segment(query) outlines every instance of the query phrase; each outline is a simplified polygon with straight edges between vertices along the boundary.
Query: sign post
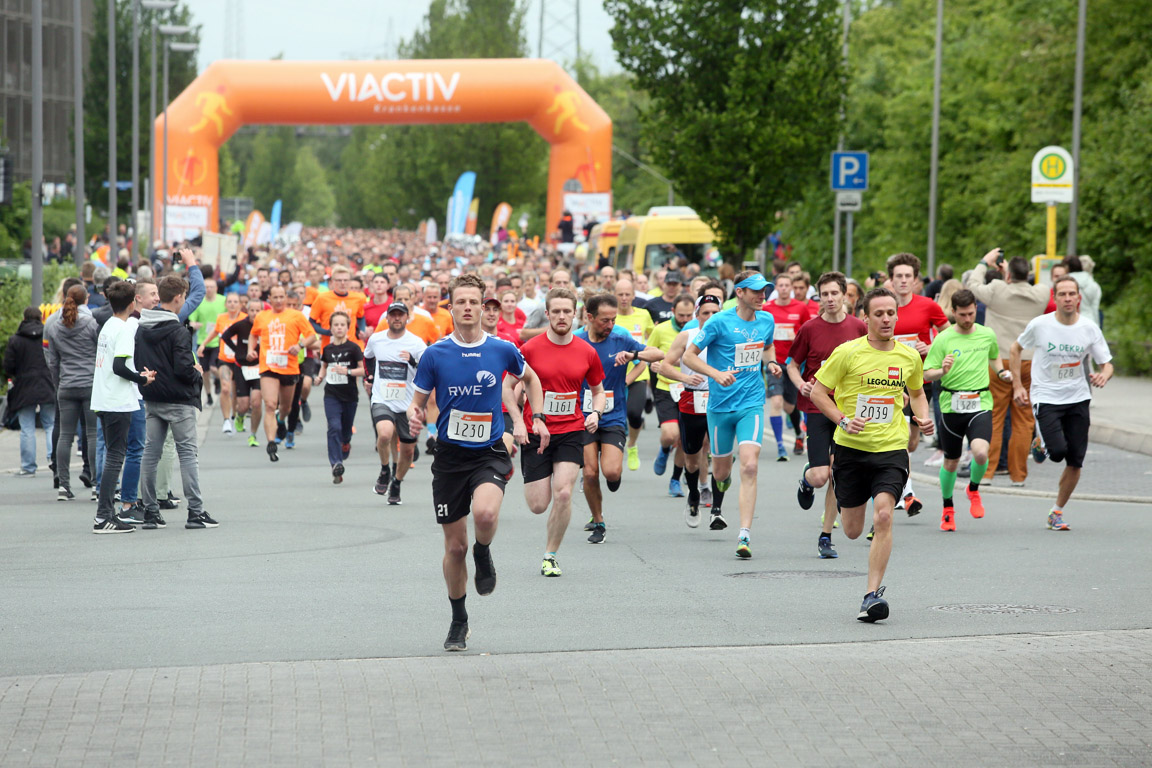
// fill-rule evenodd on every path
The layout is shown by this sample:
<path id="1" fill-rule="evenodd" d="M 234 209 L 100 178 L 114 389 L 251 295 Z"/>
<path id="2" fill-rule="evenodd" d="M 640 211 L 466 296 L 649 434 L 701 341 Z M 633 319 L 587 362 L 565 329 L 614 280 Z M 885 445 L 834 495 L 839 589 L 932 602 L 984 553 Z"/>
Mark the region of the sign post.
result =
<path id="1" fill-rule="evenodd" d="M 853 232 L 853 213 L 862 207 L 862 194 L 868 187 L 868 152 L 854 152 L 838 151 L 832 153 L 830 176 L 830 185 L 832 190 L 837 193 L 837 210 L 845 212 L 845 274 L 850 277 L 853 269 L 852 240 Z"/>
<path id="2" fill-rule="evenodd" d="M 1060 146 L 1047 146 L 1034 155 L 1032 163 L 1031 200 L 1035 203 L 1045 203 L 1047 208 L 1046 255 L 1050 258 L 1056 257 L 1057 203 L 1072 203 L 1074 195 L 1074 163 L 1071 154 Z"/>

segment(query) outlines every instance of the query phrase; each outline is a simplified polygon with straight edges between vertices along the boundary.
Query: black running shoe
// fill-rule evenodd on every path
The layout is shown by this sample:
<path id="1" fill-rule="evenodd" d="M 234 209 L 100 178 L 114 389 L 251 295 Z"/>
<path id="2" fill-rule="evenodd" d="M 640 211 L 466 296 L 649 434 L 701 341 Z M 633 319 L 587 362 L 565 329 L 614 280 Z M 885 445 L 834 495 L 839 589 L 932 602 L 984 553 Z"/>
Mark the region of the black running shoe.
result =
<path id="1" fill-rule="evenodd" d="M 206 512 L 202 512 L 198 515 L 189 517 L 185 526 L 186 529 L 194 529 L 213 528 L 218 527 L 219 523 L 212 518 Z"/>
<path id="2" fill-rule="evenodd" d="M 805 476 L 810 465 L 806 464 L 802 472 L 798 487 L 797 494 L 798 503 L 802 509 L 807 510 L 811 508 L 814 502 L 815 494 L 815 488 L 808 483 Z"/>
<path id="3" fill-rule="evenodd" d="M 470 635 L 470 631 L 467 622 L 453 620 L 451 623 L 448 635 L 444 643 L 444 650 L 452 652 L 468 650 L 466 642 Z"/>
<path id="4" fill-rule="evenodd" d="M 834 559 L 838 557 L 838 554 L 833 545 L 830 537 L 821 535 L 818 540 L 818 550 L 820 558 L 825 559 Z"/>
<path id="5" fill-rule="evenodd" d="M 269 441 L 267 444 L 266 450 L 270 460 L 271 461 L 276 463 L 279 459 L 277 452 L 277 444 L 273 441 Z"/>
<path id="6" fill-rule="evenodd" d="M 307 401 L 301 401 L 301 415 L 304 422 L 310 422 L 312 414 L 311 408 Z"/>
<path id="7" fill-rule="evenodd" d="M 388 491 L 390 482 L 389 474 L 386 470 L 382 470 L 380 473 L 374 486 L 374 492 L 378 495 L 386 495 Z"/>
<path id="8" fill-rule="evenodd" d="M 92 488 L 94 485 L 89 475 L 86 470 L 78 476 L 81 482 L 85 488 Z"/>
<path id="9" fill-rule="evenodd" d="M 57 501 L 69 501 L 75 498 L 74 494 L 71 492 L 69 488 L 61 486 L 58 490 Z"/>
<path id="10" fill-rule="evenodd" d="M 861 621 L 870 623 L 887 619 L 889 615 L 889 606 L 886 600 L 882 599 L 885 587 L 881 586 L 876 591 L 866 594 L 862 603 L 857 619 Z"/>
<path id="11" fill-rule="evenodd" d="M 211 392 L 208 392 L 206 396 L 206 404 L 211 407 L 214 403 L 213 397 Z"/>
<path id="12" fill-rule="evenodd" d="M 180 504 L 182 500 L 178 497 L 175 496 L 173 492 L 169 489 L 167 496 L 167 500 L 176 505 Z"/>
<path id="13" fill-rule="evenodd" d="M 393 478 L 390 483 L 388 493 L 387 503 L 390 505 L 399 505 L 402 503 L 401 498 L 401 481 Z"/>
<path id="14" fill-rule="evenodd" d="M 169 499 L 160 499 L 158 503 L 159 508 L 163 510 L 172 510 L 177 509 L 177 504 Z"/>
<path id="15" fill-rule="evenodd" d="M 284 440 L 287 435 L 287 429 L 286 424 L 277 417 L 277 422 L 276 437 L 280 440 Z"/>
<path id="16" fill-rule="evenodd" d="M 489 547 L 480 548 L 478 544 L 473 545 L 473 554 L 475 566 L 475 586 L 479 595 L 487 595 L 492 593 L 495 589 L 497 578 Z"/>
<path id="17" fill-rule="evenodd" d="M 588 539 L 589 542 L 595 544 L 603 543 L 606 535 L 606 527 L 604 523 L 596 523 Z"/>
<path id="18" fill-rule="evenodd" d="M 344 471 L 344 465 L 339 463 L 332 467 L 332 479 L 333 484 L 338 484 L 342 483 Z"/>
<path id="19" fill-rule="evenodd" d="M 98 519 L 94 525 L 93 530 L 93 534 L 107 534 L 126 533 L 136 531 L 132 525 L 120 522 L 116 517 L 111 519 Z"/>
<path id="20" fill-rule="evenodd" d="M 166 527 L 166 521 L 159 512 L 152 514 L 145 513 L 142 528 L 148 530 L 152 530 Z"/>
<path id="21" fill-rule="evenodd" d="M 135 505 L 127 510 L 123 510 L 115 516 L 119 522 L 130 525 L 140 525 L 145 521 Z"/>

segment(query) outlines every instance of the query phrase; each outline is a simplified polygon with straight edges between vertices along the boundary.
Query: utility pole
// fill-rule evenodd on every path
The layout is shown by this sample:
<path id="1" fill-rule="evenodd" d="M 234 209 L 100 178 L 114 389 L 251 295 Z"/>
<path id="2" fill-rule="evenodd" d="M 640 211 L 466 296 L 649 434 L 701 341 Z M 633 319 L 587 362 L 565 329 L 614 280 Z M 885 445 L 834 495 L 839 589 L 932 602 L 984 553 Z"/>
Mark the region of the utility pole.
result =
<path id="1" fill-rule="evenodd" d="M 43 134 L 43 0 L 32 0 L 31 52 L 32 56 L 32 142 L 31 261 L 32 271 L 31 304 L 39 307 L 43 298 L 43 166 L 44 155 Z"/>
<path id="2" fill-rule="evenodd" d="M 72 253 L 75 264 L 80 265 L 86 258 L 86 231 L 85 208 L 84 137 L 83 99 L 83 44 L 81 0 L 72 0 L 74 22 L 73 33 L 74 142 L 74 189 L 76 225 L 76 240 Z"/>
<path id="3" fill-rule="evenodd" d="M 848 68 L 850 15 L 850 0 L 844 0 L 843 10 L 842 60 L 844 72 L 842 79 L 842 85 L 843 91 L 841 95 L 840 114 L 841 129 L 837 147 L 837 151 L 843 151 L 845 146 L 844 128 L 845 130 L 847 90 L 849 79 L 847 72 Z M 840 265 L 840 257 L 839 252 L 841 236 L 841 218 L 840 211 L 834 207 L 834 236 L 832 266 L 833 271 L 839 271 Z M 850 271 L 846 276 L 851 277 Z"/>
<path id="4" fill-rule="evenodd" d="M 1072 150 L 1073 164 L 1073 197 L 1070 208 L 1067 244 L 1067 255 L 1078 255 L 1077 245 L 1078 225 L 1078 208 L 1080 189 L 1081 159 L 1080 155 L 1081 143 L 1081 128 L 1084 64 L 1086 37 L 1086 10 L 1087 0 L 1079 0 L 1075 63 Z"/>
<path id="5" fill-rule="evenodd" d="M 114 0 L 108 0 L 108 46 L 107 57 L 108 79 L 108 145 L 109 167 L 108 181 L 109 186 L 108 224 L 109 234 L 109 260 L 115 262 L 118 250 L 117 245 L 117 150 L 116 97 L 116 69 L 115 60 L 116 38 L 116 4 Z"/>
<path id="6" fill-rule="evenodd" d="M 931 151 L 927 263 L 927 275 L 935 276 L 935 258 L 939 157 L 939 133 L 942 67 L 942 36 L 944 0 L 937 0 L 933 102 L 931 137 Z"/>
<path id="7" fill-rule="evenodd" d="M 137 252 L 139 244 L 138 210 L 139 206 L 139 47 L 139 0 L 131 0 L 130 5 L 132 16 L 133 33 L 132 48 L 132 139 L 130 217 L 129 228 L 132 234 L 132 251 Z M 135 257 L 133 252 L 129 258 Z"/>

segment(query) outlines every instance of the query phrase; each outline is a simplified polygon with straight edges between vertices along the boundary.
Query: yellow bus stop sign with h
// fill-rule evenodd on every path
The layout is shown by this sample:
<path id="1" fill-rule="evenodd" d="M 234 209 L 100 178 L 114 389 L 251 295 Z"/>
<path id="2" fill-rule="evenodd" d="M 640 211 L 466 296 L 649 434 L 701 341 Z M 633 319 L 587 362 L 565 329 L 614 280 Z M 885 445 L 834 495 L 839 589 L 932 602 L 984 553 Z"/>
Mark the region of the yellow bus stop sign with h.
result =
<path id="1" fill-rule="evenodd" d="M 1048 206 L 1047 213 L 1047 256 L 1056 257 L 1056 204 L 1061 203 L 1072 203 L 1074 193 L 1074 166 L 1071 154 L 1060 146 L 1047 146 L 1036 153 L 1033 158 L 1032 167 L 1031 200 L 1035 203 L 1044 203 Z"/>

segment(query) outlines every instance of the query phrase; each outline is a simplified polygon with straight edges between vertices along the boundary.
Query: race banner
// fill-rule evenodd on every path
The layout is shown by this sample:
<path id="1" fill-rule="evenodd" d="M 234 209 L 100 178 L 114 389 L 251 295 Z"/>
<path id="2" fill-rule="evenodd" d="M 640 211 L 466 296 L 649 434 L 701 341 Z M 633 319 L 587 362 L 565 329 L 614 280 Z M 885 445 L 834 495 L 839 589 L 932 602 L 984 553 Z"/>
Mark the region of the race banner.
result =
<path id="1" fill-rule="evenodd" d="M 475 172 L 465 171 L 458 179 L 452 197 L 452 206 L 449 223 L 446 229 L 446 235 L 463 234 L 465 229 L 469 206 L 469 201 L 473 198 L 476 176 Z"/>
<path id="2" fill-rule="evenodd" d="M 469 207 L 465 227 L 465 234 L 470 235 L 475 235 L 478 221 L 479 205 L 479 198 L 473 198 Z"/>
<path id="3" fill-rule="evenodd" d="M 501 202 L 494 211 L 490 230 L 490 243 L 494 246 L 497 242 L 497 231 L 502 227 L 506 227 L 511 218 L 512 208 L 507 202 Z"/>

